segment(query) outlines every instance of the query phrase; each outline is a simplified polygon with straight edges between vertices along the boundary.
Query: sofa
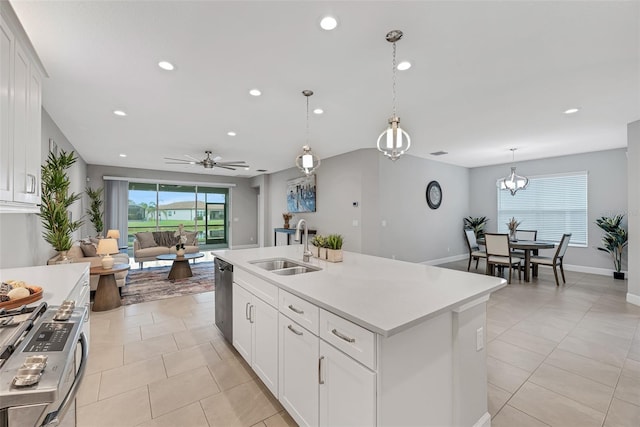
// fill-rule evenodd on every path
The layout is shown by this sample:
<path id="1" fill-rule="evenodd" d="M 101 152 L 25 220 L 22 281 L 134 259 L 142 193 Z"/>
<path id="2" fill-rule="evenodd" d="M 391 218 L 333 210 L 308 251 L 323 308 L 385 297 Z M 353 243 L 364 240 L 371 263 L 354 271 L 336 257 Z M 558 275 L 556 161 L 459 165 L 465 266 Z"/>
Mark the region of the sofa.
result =
<path id="1" fill-rule="evenodd" d="M 176 254 L 176 246 L 179 241 L 179 237 L 174 236 L 174 231 L 161 231 L 157 232 L 142 232 L 136 233 L 133 243 L 133 247 L 134 261 L 139 263 L 141 269 L 144 261 L 156 261 L 156 256 L 167 254 Z M 187 240 L 185 247 L 185 253 L 198 253 L 200 250 L 198 245 L 197 232 L 185 232 Z"/>
<path id="2" fill-rule="evenodd" d="M 72 263 L 88 262 L 93 267 L 101 266 L 102 257 L 95 253 L 96 245 L 93 243 L 86 241 L 80 241 L 75 243 L 67 253 L 68 260 Z M 125 271 L 117 272 L 114 275 L 119 289 L 126 284 L 126 278 L 128 274 L 128 270 Z M 129 264 L 129 257 L 125 252 L 112 255 L 115 264 Z M 90 275 L 90 290 L 94 292 L 97 288 L 99 277 L 98 275 Z M 49 265 L 55 264 L 61 259 L 59 254 L 49 259 L 47 263 Z"/>

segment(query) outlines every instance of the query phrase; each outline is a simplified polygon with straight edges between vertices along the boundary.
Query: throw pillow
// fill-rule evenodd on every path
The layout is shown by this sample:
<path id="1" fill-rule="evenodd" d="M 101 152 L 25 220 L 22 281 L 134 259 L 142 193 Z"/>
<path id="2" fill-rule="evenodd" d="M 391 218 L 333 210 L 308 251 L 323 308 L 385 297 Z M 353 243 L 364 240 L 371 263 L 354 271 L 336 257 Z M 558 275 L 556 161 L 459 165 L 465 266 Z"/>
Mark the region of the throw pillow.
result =
<path id="1" fill-rule="evenodd" d="M 154 239 L 158 246 L 162 246 L 171 248 L 175 246 L 178 242 L 178 237 L 174 237 L 174 231 L 160 231 L 158 232 L 153 232 Z"/>
<path id="2" fill-rule="evenodd" d="M 140 244 L 141 249 L 158 246 L 154 239 L 154 236 L 152 232 L 139 232 L 135 234 L 136 238 Z"/>
<path id="3" fill-rule="evenodd" d="M 195 232 L 185 232 L 187 240 L 187 241 L 186 245 L 191 246 L 196 246 L 198 245 L 197 240 L 197 233 Z"/>
<path id="4" fill-rule="evenodd" d="M 86 257 L 96 257 L 97 255 L 97 246 L 94 244 L 90 242 L 81 241 L 80 243 L 80 247 L 85 258 Z"/>

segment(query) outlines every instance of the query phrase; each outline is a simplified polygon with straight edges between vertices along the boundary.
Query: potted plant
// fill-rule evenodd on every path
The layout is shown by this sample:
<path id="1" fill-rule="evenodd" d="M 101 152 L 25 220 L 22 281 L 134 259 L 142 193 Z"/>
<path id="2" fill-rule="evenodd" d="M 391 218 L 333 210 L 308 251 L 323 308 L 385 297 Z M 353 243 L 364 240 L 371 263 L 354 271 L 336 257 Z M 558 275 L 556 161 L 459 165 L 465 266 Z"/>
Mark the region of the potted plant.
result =
<path id="1" fill-rule="evenodd" d="M 624 215 L 620 214 L 613 217 L 602 217 L 596 220 L 595 222 L 598 227 L 603 230 L 605 234 L 602 238 L 602 246 L 596 249 L 609 253 L 612 257 L 615 270 L 613 274 L 615 279 L 624 279 L 624 273 L 621 271 L 622 267 L 622 258 L 624 249 L 628 243 L 628 233 L 621 225 Z"/>
<path id="2" fill-rule="evenodd" d="M 314 257 L 319 257 L 319 248 L 323 245 L 324 241 L 324 237 L 321 235 L 317 234 L 311 239 L 311 243 L 312 247 L 310 249 Z"/>
<path id="3" fill-rule="evenodd" d="M 96 237 L 101 237 L 104 229 L 103 216 L 104 212 L 102 207 L 103 203 L 102 196 L 103 192 L 103 188 L 101 187 L 95 190 L 87 186 L 85 192 L 88 196 L 90 200 L 90 205 L 86 212 L 89 217 L 90 222 L 92 223 L 96 232 Z"/>
<path id="4" fill-rule="evenodd" d="M 510 221 L 505 224 L 508 226 L 509 232 L 509 236 L 510 240 L 515 241 L 516 239 L 516 231 L 521 222 L 516 220 L 513 216 Z"/>
<path id="5" fill-rule="evenodd" d="M 74 152 L 66 153 L 63 149 L 58 153 L 50 152 L 46 161 L 41 168 L 42 195 L 39 215 L 44 229 L 43 236 L 46 242 L 52 245 L 54 249 L 60 253 L 61 262 L 67 262 L 66 252 L 73 246 L 72 233 L 80 228 L 83 223 L 82 219 L 73 222 L 69 210 L 70 206 L 81 198 L 81 194 L 77 194 L 69 191 L 71 183 L 67 171 L 77 160 Z"/>
<path id="6" fill-rule="evenodd" d="M 343 237 L 338 234 L 332 234 L 326 237 L 327 249 L 327 260 L 330 262 L 342 262 L 343 258 L 342 246 L 343 244 Z"/>
<path id="7" fill-rule="evenodd" d="M 484 230 L 486 223 L 490 220 L 485 217 L 473 217 L 469 216 L 469 217 L 464 218 L 464 224 L 465 228 L 468 228 L 473 230 L 477 239 L 478 238 L 484 237 Z"/>

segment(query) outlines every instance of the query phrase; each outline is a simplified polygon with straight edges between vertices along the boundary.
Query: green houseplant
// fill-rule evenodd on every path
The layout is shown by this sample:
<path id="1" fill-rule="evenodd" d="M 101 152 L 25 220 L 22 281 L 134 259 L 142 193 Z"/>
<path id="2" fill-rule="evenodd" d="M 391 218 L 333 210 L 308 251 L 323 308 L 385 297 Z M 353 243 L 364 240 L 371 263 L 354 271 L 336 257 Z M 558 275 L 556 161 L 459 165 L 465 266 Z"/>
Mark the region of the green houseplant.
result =
<path id="1" fill-rule="evenodd" d="M 338 234 L 331 234 L 326 237 L 327 255 L 327 260 L 331 262 L 341 262 L 343 259 L 342 244 L 343 246 L 343 237 Z"/>
<path id="2" fill-rule="evenodd" d="M 485 226 L 489 219 L 484 216 L 482 217 L 474 217 L 470 216 L 465 218 L 464 219 L 464 227 L 473 230 L 475 234 L 476 238 L 484 237 L 484 230 Z"/>
<path id="3" fill-rule="evenodd" d="M 598 218 L 595 222 L 598 227 L 603 230 L 605 234 L 602 238 L 602 245 L 596 249 L 609 253 L 611 255 L 614 265 L 615 270 L 613 274 L 615 279 L 624 279 L 624 274 L 622 271 L 622 258 L 624 249 L 628 243 L 628 233 L 621 225 L 624 215 L 620 214 L 613 217 L 604 217 Z"/>
<path id="4" fill-rule="evenodd" d="M 311 251 L 313 256 L 315 257 L 319 257 L 319 249 L 324 246 L 325 239 L 322 235 L 318 234 L 316 234 L 311 240 L 311 246 L 312 244 Z"/>
<path id="5" fill-rule="evenodd" d="M 89 217 L 90 222 L 93 224 L 95 230 L 98 237 L 102 236 L 102 232 L 104 231 L 103 214 L 104 214 L 102 197 L 103 191 L 102 187 L 95 189 L 95 190 L 87 186 L 85 192 L 88 196 L 90 200 L 90 205 L 86 212 Z"/>
<path id="6" fill-rule="evenodd" d="M 81 198 L 81 194 L 77 194 L 69 191 L 71 183 L 67 171 L 77 160 L 74 152 L 67 153 L 62 149 L 58 154 L 50 152 L 46 162 L 41 166 L 42 198 L 39 216 L 41 217 L 43 228 L 43 237 L 56 251 L 60 252 L 62 261 L 66 260 L 66 253 L 73 245 L 72 233 L 80 228 L 83 223 L 82 219 L 73 221 L 69 212 L 70 206 Z"/>

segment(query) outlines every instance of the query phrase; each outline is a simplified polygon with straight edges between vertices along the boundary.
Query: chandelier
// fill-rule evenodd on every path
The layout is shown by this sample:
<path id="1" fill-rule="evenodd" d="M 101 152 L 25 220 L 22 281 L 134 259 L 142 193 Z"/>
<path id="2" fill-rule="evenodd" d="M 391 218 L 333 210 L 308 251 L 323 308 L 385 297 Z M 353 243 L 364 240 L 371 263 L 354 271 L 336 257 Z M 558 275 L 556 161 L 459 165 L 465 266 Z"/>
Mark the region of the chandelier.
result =
<path id="1" fill-rule="evenodd" d="M 511 166 L 511 171 L 509 175 L 501 180 L 500 181 L 500 186 L 502 190 L 509 190 L 512 196 L 514 196 L 518 190 L 524 189 L 528 186 L 529 180 L 527 177 L 516 175 L 516 166 Z M 511 148 L 510 151 L 512 151 L 512 163 L 515 163 L 515 154 L 516 148 Z"/>
<path id="2" fill-rule="evenodd" d="M 393 73 L 392 87 L 393 99 L 393 111 L 392 116 L 388 121 L 389 127 L 379 135 L 377 142 L 377 148 L 386 156 L 395 161 L 409 149 L 411 141 L 409 134 L 399 127 L 400 119 L 396 114 L 396 42 L 402 38 L 403 32 L 399 30 L 393 30 L 386 34 L 386 40 L 393 44 L 393 57 L 392 61 Z"/>
<path id="3" fill-rule="evenodd" d="M 309 145 L 309 97 L 313 95 L 313 91 L 309 90 L 303 90 L 302 93 L 306 98 L 306 145 L 302 146 L 303 152 L 296 157 L 296 165 L 304 174 L 308 176 L 314 173 L 320 165 L 320 160 L 312 151 Z"/>

